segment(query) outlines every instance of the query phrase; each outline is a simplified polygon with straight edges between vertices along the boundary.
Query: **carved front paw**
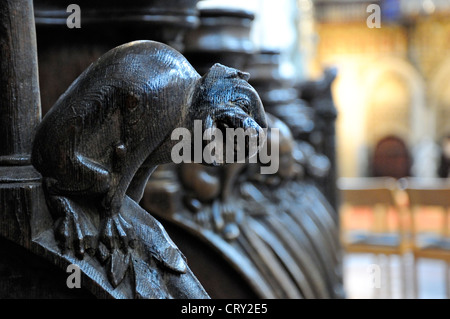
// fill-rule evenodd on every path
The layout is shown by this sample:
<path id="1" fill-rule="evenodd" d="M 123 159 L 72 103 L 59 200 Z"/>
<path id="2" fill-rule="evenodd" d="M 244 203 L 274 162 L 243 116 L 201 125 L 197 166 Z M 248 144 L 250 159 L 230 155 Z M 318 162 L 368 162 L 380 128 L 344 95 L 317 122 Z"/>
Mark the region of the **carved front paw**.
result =
<path id="1" fill-rule="evenodd" d="M 100 234 L 97 256 L 101 263 L 105 265 L 108 277 L 111 284 L 116 287 L 122 282 L 130 266 L 131 256 L 130 248 L 135 248 L 136 237 L 135 233 L 130 224 L 119 214 L 106 218 L 103 222 Z"/>
<path id="2" fill-rule="evenodd" d="M 130 224 L 119 214 L 106 218 L 103 222 L 102 227 L 100 233 L 100 238 L 99 249 L 101 260 L 106 260 L 111 253 L 115 250 L 119 249 L 126 253 L 128 252 L 128 248 L 134 248 L 135 243 L 136 239 L 135 233 Z"/>

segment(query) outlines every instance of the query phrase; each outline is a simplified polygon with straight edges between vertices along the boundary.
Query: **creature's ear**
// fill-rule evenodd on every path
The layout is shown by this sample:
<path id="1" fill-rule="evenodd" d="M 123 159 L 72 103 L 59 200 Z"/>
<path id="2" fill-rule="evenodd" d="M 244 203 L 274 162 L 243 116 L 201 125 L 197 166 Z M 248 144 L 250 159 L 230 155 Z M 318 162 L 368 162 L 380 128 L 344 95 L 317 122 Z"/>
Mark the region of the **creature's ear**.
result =
<path id="1" fill-rule="evenodd" d="M 219 63 L 217 63 L 212 66 L 204 76 L 204 78 L 210 77 L 217 78 L 235 78 L 242 79 L 246 81 L 250 80 L 250 74 L 236 69 L 225 66 Z"/>
<path id="2" fill-rule="evenodd" d="M 248 81 L 250 78 L 250 73 L 241 71 L 239 70 L 237 70 L 237 73 L 238 77 L 246 81 Z"/>

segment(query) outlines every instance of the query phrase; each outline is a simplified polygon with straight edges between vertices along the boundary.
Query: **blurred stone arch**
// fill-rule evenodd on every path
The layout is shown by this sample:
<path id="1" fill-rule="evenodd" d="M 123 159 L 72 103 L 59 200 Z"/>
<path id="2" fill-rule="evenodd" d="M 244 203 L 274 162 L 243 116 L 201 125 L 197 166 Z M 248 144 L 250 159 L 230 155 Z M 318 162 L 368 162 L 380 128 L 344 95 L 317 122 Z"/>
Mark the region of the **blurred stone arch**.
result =
<path id="1" fill-rule="evenodd" d="M 448 57 L 436 67 L 434 75 L 430 80 L 430 110 L 432 114 L 436 141 L 439 140 L 450 133 L 450 57 Z"/>
<path id="2" fill-rule="evenodd" d="M 403 143 L 406 148 L 406 154 L 411 158 L 402 160 L 405 166 L 414 162 L 413 145 L 419 143 L 429 130 L 429 122 L 426 107 L 426 87 L 422 77 L 417 69 L 406 60 L 397 57 L 369 60 L 362 85 L 362 101 L 364 109 L 363 119 L 364 123 L 364 145 L 367 150 L 367 164 L 366 171 L 369 175 L 373 174 L 374 158 L 386 157 L 382 154 L 374 154 L 375 148 L 381 140 L 391 137 L 398 139 L 399 145 Z M 397 177 L 410 171 L 410 167 L 400 169 L 403 173 L 393 174 Z M 392 175 L 391 171 L 387 170 L 388 175 Z M 389 165 L 387 160 L 385 165 Z"/>

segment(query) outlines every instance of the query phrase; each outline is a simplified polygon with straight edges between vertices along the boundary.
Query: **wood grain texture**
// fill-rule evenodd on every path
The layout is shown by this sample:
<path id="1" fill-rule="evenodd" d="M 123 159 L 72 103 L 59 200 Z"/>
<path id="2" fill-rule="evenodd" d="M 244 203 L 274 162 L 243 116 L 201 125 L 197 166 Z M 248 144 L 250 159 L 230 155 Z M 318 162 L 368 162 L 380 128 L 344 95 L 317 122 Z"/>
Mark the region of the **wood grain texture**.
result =
<path id="1" fill-rule="evenodd" d="M 38 78 L 38 68 L 36 52 L 36 42 L 32 1 L 25 0 L 5 0 L 0 3 L 0 84 L 0 97 L 0 164 L 9 164 L 16 165 L 23 164 L 28 162 L 35 130 L 40 120 L 40 104 Z"/>
<path id="2" fill-rule="evenodd" d="M 94 298 L 91 292 L 84 288 L 69 289 L 66 284 L 68 273 L 51 263 L 43 257 L 30 253 L 30 251 L 19 245 L 0 237 L 0 299 L 87 299 Z"/>

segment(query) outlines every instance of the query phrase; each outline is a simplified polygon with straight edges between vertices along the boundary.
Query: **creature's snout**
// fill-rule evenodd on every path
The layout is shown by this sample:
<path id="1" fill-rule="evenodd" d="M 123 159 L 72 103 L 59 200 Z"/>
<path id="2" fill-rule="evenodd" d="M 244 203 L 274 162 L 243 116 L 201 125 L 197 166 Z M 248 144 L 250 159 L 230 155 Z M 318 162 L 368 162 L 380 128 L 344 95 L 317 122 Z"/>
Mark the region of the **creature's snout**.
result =
<path id="1" fill-rule="evenodd" d="M 266 129 L 268 128 L 268 124 L 266 116 L 262 102 L 258 101 L 259 102 L 255 103 L 255 108 L 254 110 L 250 110 L 250 114 L 254 116 L 253 117 L 255 121 L 262 129 Z"/>
<path id="2" fill-rule="evenodd" d="M 226 138 L 226 143 L 230 145 L 234 144 L 233 148 L 236 153 L 233 157 L 237 160 L 242 160 L 244 157 L 249 159 L 255 156 L 264 145 L 267 137 L 265 130 L 268 126 L 265 114 L 261 106 L 256 112 L 249 109 L 247 114 L 242 108 L 235 108 L 231 110 L 224 110 L 217 115 L 216 122 L 217 128 L 221 129 L 225 129 L 224 135 Z M 251 116 L 256 113 L 255 117 Z M 225 132 L 230 130 L 233 132 Z"/>
<path id="3" fill-rule="evenodd" d="M 265 131 L 268 127 L 268 123 L 263 105 L 256 91 L 252 88 L 255 96 L 254 101 L 251 106 L 248 113 L 248 117 L 244 121 L 244 131 L 248 128 L 253 128 L 258 133 L 258 137 L 261 145 L 258 145 L 258 151 L 262 147 L 265 142 L 267 137 Z M 251 156 L 256 155 L 255 153 Z"/>
<path id="4" fill-rule="evenodd" d="M 262 127 L 258 122 L 250 117 L 247 117 L 243 122 L 243 129 L 247 134 L 248 138 L 249 136 L 249 141 L 246 145 L 246 152 L 249 159 L 257 155 L 258 151 L 263 147 L 266 142 L 267 138 L 265 128 L 267 127 Z"/>

